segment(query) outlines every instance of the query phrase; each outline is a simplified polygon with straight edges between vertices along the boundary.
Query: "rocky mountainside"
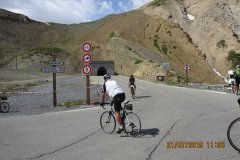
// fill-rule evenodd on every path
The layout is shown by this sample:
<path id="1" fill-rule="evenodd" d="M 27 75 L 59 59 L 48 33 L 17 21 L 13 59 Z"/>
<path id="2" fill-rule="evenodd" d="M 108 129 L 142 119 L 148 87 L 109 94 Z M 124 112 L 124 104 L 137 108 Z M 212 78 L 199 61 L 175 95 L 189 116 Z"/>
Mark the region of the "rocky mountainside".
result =
<path id="1" fill-rule="evenodd" d="M 157 16 L 167 20 L 172 21 L 179 25 L 188 35 L 191 40 L 191 43 L 197 47 L 202 53 L 206 58 L 210 66 L 215 68 L 219 71 L 224 75 L 226 74 L 228 69 L 230 68 L 230 64 L 226 61 L 226 57 L 231 49 L 239 53 L 240 49 L 240 0 L 219 0 L 215 1 L 203 0 L 166 0 L 162 5 L 158 6 L 150 6 L 149 4 L 143 7 L 142 8 L 143 12 L 151 16 Z"/>
<path id="2" fill-rule="evenodd" d="M 80 44 L 87 42 L 91 43 L 93 47 L 92 55 L 94 60 L 115 60 L 115 69 L 117 73 L 125 75 L 133 74 L 137 76 L 155 79 L 159 75 L 168 75 L 170 81 L 185 81 L 185 72 L 183 68 L 185 64 L 189 64 L 191 68 L 189 73 L 190 81 L 195 82 L 203 82 L 218 83 L 223 82 L 213 70 L 215 68 L 225 76 L 231 64 L 225 59 L 231 49 L 239 53 L 239 33 L 239 8 L 240 2 L 232 0 L 220 0 L 216 1 L 198 0 L 156 0 L 153 2 L 162 2 L 156 5 L 152 2 L 136 10 L 116 15 L 114 14 L 93 22 L 69 25 L 51 23 L 47 24 L 34 21 L 23 15 L 12 13 L 4 10 L 0 10 L 0 57 L 1 55 L 0 63 L 1 67 L 10 68 L 14 68 L 16 56 L 18 55 L 19 67 L 25 68 L 35 66 L 40 66 L 46 63 L 51 58 L 47 52 L 60 49 L 64 56 L 59 56 L 64 58 L 69 66 L 69 74 L 74 70 L 79 73 L 82 64 L 81 57 L 83 53 Z M 163 67 L 170 66 L 168 72 Z"/>

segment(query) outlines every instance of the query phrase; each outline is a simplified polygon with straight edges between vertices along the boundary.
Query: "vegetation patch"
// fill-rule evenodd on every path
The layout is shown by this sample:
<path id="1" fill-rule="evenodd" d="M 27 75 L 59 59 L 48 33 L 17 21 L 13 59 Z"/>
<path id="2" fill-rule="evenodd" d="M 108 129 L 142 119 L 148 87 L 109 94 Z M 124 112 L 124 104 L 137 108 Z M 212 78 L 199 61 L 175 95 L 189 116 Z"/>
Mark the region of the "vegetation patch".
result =
<path id="1" fill-rule="evenodd" d="M 162 45 L 162 52 L 165 54 L 169 53 L 168 52 L 168 47 L 166 45 Z"/>
<path id="2" fill-rule="evenodd" d="M 100 46 L 93 46 L 92 49 L 93 52 L 95 49 L 100 49 Z"/>
<path id="3" fill-rule="evenodd" d="M 232 67 L 233 68 L 235 68 L 237 64 L 238 65 L 239 65 L 240 59 L 240 53 L 238 53 L 234 50 L 230 50 L 228 53 L 228 56 L 226 58 L 230 63 L 231 61 Z"/>
<path id="4" fill-rule="evenodd" d="M 161 49 L 158 43 L 159 39 L 159 38 L 156 34 L 154 37 L 153 44 L 154 42 L 154 47 L 156 47 L 160 52 L 161 50 Z"/>
<path id="5" fill-rule="evenodd" d="M 139 64 L 143 62 L 143 60 L 137 59 L 134 64 Z"/>
<path id="6" fill-rule="evenodd" d="M 161 28 L 161 24 L 160 24 L 157 29 L 156 31 L 157 33 L 160 29 Z"/>
<path id="7" fill-rule="evenodd" d="M 109 38 L 112 38 L 116 36 L 116 33 L 113 31 L 109 36 Z"/>
<path id="8" fill-rule="evenodd" d="M 159 6 L 165 3 L 166 0 L 153 0 L 153 2 L 149 5 L 154 6 Z"/>
<path id="9" fill-rule="evenodd" d="M 216 47 L 222 48 L 226 48 L 227 46 L 227 44 L 225 40 L 220 40 L 216 45 L 218 46 Z"/>
<path id="10" fill-rule="evenodd" d="M 84 100 L 77 100 L 75 101 L 65 101 L 63 104 L 64 107 L 71 107 L 81 105 L 86 105 L 86 101 Z"/>
<path id="11" fill-rule="evenodd" d="M 172 37 L 172 35 L 171 31 L 167 31 L 166 33 L 171 37 Z"/>

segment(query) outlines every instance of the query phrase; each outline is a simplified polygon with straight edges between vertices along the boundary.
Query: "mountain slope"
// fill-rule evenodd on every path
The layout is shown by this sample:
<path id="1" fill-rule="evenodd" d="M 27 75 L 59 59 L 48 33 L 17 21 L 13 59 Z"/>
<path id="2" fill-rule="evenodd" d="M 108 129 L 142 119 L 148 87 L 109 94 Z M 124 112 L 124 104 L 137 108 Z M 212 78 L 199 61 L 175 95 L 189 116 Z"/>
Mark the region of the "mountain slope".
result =
<path id="1" fill-rule="evenodd" d="M 24 63 L 23 68 L 31 67 L 32 64 L 37 66 L 45 64 L 51 58 L 50 54 L 40 61 L 37 57 L 45 54 L 46 48 L 57 47 L 63 50 L 62 55 L 70 55 L 67 57 L 63 56 L 70 66 L 68 70 L 75 69 L 75 73 L 79 71 L 82 64 L 80 59 L 82 55 L 81 46 L 84 42 L 90 42 L 93 46 L 93 50 L 92 55 L 94 60 L 115 60 L 115 71 L 120 74 L 127 75 L 134 74 L 140 77 L 144 77 L 153 79 L 159 75 L 165 75 L 166 73 L 162 67 L 162 63 L 169 63 L 171 67 L 168 75 L 174 80 L 178 80 L 183 81 L 185 74 L 183 68 L 185 64 L 189 64 L 191 69 L 189 74 L 191 81 L 211 82 L 212 83 L 221 81 L 212 70 L 207 62 L 203 53 L 192 40 L 188 33 L 178 24 L 171 20 L 165 19 L 161 16 L 148 13 L 152 6 L 148 6 L 137 10 L 115 15 L 110 15 L 100 20 L 88 23 L 70 25 L 56 24 L 52 23 L 48 24 L 37 22 L 39 23 L 26 22 L 4 18 L 0 18 L 0 55 L 5 58 L 0 60 L 1 66 L 8 67 L 13 66 L 16 55 L 19 55 L 19 62 Z M 29 65 L 29 61 L 35 61 Z M 161 7 L 156 7 L 155 10 Z"/>
<path id="2" fill-rule="evenodd" d="M 150 16 L 158 16 L 169 21 L 172 21 L 179 25 L 189 36 L 193 44 L 205 55 L 209 65 L 215 68 L 225 75 L 230 67 L 230 63 L 225 60 L 231 50 L 238 52 L 240 51 L 240 19 L 239 21 L 240 13 L 240 1 L 236 0 L 220 0 L 216 1 L 202 0 L 168 0 L 163 4 L 159 6 L 149 6 L 149 4 L 143 7 L 142 8 L 143 12 Z"/>

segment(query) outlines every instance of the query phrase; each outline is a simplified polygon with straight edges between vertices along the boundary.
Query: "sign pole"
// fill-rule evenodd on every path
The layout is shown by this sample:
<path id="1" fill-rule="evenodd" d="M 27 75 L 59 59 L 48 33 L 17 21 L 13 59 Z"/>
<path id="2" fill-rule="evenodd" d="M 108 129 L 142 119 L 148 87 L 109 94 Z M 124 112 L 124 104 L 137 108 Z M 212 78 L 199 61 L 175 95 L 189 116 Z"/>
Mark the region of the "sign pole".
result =
<path id="1" fill-rule="evenodd" d="M 56 74 L 57 73 L 53 72 L 53 105 L 54 107 L 57 106 L 57 97 L 56 84 Z M 57 61 L 56 60 L 56 58 L 54 55 L 53 57 L 53 62 Z M 53 67 L 56 67 L 56 65 L 53 65 Z"/>
<path id="2" fill-rule="evenodd" d="M 90 79 L 89 75 L 91 74 L 92 69 L 90 65 L 87 65 L 91 62 L 91 58 L 92 59 L 90 54 L 88 53 L 91 51 L 91 47 L 92 48 L 90 43 L 84 43 L 82 47 L 82 49 L 84 52 L 88 52 L 84 54 L 82 58 L 82 59 L 85 64 L 85 66 L 83 66 L 82 71 L 84 75 L 85 73 L 86 77 L 86 102 L 89 106 L 90 102 Z"/>
<path id="3" fill-rule="evenodd" d="M 89 106 L 90 104 L 90 80 L 89 75 L 86 75 L 86 94 L 87 92 L 86 97 L 86 101 Z"/>

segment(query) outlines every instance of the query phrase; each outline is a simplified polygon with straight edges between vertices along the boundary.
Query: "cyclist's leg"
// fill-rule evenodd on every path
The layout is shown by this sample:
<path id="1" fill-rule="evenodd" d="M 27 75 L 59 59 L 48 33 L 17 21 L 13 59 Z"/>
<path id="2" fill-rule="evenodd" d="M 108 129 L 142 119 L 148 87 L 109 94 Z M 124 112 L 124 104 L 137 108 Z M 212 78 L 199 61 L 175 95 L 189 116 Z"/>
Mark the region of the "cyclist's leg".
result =
<path id="1" fill-rule="evenodd" d="M 240 78 L 236 78 L 236 91 L 235 89 L 236 94 L 239 94 L 239 88 Z"/>
<path id="2" fill-rule="evenodd" d="M 116 120 L 119 125 L 119 131 L 118 129 L 117 133 L 121 133 L 122 130 L 123 132 L 122 119 L 120 113 L 121 108 L 122 110 L 121 104 L 125 99 L 125 94 L 124 93 L 116 95 L 113 99 L 114 104 L 115 114 Z"/>

